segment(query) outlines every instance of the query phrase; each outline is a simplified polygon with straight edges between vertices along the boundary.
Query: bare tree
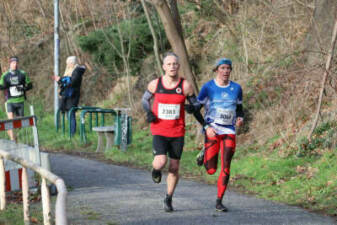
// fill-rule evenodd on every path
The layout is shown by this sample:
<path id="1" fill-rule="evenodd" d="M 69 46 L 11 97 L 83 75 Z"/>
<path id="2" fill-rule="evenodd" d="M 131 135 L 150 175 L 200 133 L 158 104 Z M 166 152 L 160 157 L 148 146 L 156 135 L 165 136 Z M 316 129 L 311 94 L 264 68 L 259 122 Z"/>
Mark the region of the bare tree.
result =
<path id="1" fill-rule="evenodd" d="M 175 0 L 168 0 L 168 2 L 170 9 L 172 17 L 176 26 L 177 30 L 180 35 L 182 39 L 184 39 L 183 30 L 181 22 L 181 19 L 180 14 L 178 8 L 177 1 Z"/>
<path id="2" fill-rule="evenodd" d="M 153 38 L 154 44 L 154 51 L 156 59 L 157 65 L 158 70 L 159 74 L 163 74 L 163 70 L 161 64 L 162 64 L 159 55 L 158 40 L 156 36 L 155 31 L 153 27 L 151 19 L 149 14 L 148 9 L 144 0 L 141 0 L 142 5 L 145 13 L 150 30 Z"/>
<path id="3" fill-rule="evenodd" d="M 324 94 L 325 85 L 327 78 L 329 74 L 329 71 L 331 67 L 331 62 L 333 58 L 335 45 L 336 41 L 337 31 L 337 18 L 335 21 L 331 43 L 330 49 L 329 52 L 326 63 L 325 70 L 323 75 L 322 84 L 320 92 L 318 104 L 315 118 L 314 122 L 310 131 L 307 138 L 310 142 L 312 134 L 317 125 L 318 120 L 320 112 L 322 102 L 323 92 Z"/>
<path id="4" fill-rule="evenodd" d="M 324 55 L 328 53 L 330 39 L 333 28 L 334 19 L 337 17 L 337 6 L 336 1 L 332 0 L 315 0 L 315 5 L 313 13 L 313 17 L 311 27 L 308 33 L 306 42 L 305 43 L 305 47 L 309 54 L 307 54 L 307 59 L 309 64 L 318 63 L 323 63 L 323 59 L 322 55 Z"/>
<path id="5" fill-rule="evenodd" d="M 147 0 L 154 5 L 160 17 L 162 22 L 168 39 L 171 45 L 174 52 L 179 56 L 182 70 L 183 74 L 191 83 L 193 87 L 195 93 L 198 93 L 198 87 L 193 74 L 189 63 L 189 59 L 185 43 L 178 31 L 174 21 L 169 7 L 166 1 L 160 0 Z"/>

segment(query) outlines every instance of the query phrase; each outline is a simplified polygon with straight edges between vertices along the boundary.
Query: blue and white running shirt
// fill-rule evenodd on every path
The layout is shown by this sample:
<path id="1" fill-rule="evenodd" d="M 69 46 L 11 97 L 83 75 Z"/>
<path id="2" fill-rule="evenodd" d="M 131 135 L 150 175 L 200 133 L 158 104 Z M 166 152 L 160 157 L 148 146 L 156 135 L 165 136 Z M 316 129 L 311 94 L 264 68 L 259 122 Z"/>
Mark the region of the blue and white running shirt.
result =
<path id="1" fill-rule="evenodd" d="M 206 123 L 211 125 L 216 131 L 217 135 L 226 134 L 235 134 L 236 110 L 237 104 L 242 104 L 242 90 L 240 85 L 232 81 L 229 81 L 229 84 L 225 86 L 221 86 L 217 84 L 215 80 L 210 80 L 202 86 L 201 90 L 198 97 L 199 102 L 204 105 L 205 109 L 205 114 L 204 118 Z"/>

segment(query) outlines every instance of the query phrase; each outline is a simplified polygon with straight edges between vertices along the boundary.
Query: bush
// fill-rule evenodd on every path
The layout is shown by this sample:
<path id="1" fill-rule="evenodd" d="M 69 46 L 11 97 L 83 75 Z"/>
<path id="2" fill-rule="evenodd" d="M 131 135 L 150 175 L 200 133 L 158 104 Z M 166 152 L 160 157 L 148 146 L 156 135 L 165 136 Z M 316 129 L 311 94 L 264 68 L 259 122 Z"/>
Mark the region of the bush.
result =
<path id="1" fill-rule="evenodd" d="M 316 149 L 323 148 L 327 148 L 336 147 L 335 137 L 337 133 L 336 126 L 336 121 L 331 121 L 333 122 L 329 122 L 323 123 L 316 127 L 313 133 L 313 135 L 310 142 L 306 137 L 304 137 L 300 138 L 298 142 L 298 147 L 301 154 L 308 153 Z"/>
<path id="2" fill-rule="evenodd" d="M 133 75 L 140 69 L 142 59 L 149 53 L 153 51 L 153 39 L 146 20 L 145 16 L 140 16 L 142 17 L 122 21 L 119 25 L 120 30 L 123 40 L 120 39 L 117 25 L 113 25 L 100 30 L 93 31 L 86 36 L 79 36 L 77 39 L 79 46 L 85 51 L 91 54 L 95 62 L 105 67 L 110 73 L 115 74 L 115 67 L 119 70 L 123 70 L 123 60 L 120 55 L 121 53 L 121 42 L 122 40 L 126 55 L 130 47 L 129 66 Z M 164 31 L 163 27 L 155 23 L 154 28 L 159 34 L 161 37 L 165 37 Z M 162 40 L 164 48 L 166 47 L 168 43 L 166 39 Z"/>

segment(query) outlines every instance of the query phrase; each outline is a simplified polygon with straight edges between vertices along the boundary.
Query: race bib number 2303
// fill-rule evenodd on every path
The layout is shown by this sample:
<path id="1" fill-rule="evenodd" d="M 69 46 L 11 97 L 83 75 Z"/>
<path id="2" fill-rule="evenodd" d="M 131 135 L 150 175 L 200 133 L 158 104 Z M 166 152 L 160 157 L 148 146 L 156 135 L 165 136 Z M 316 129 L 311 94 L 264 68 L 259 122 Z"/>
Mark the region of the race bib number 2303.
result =
<path id="1" fill-rule="evenodd" d="M 172 120 L 179 119 L 180 115 L 180 104 L 165 104 L 159 103 L 158 106 L 158 117 L 159 119 Z"/>

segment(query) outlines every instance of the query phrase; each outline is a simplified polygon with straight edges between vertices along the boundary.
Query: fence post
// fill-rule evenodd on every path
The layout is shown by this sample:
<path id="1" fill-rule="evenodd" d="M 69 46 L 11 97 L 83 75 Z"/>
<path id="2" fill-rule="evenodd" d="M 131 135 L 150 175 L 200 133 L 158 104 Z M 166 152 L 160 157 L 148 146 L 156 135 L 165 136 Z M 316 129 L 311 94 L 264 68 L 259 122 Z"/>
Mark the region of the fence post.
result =
<path id="1" fill-rule="evenodd" d="M 121 115 L 121 112 L 119 111 L 118 110 L 115 118 L 115 130 L 116 128 L 115 135 L 115 140 L 114 138 L 115 145 L 118 145 L 118 147 L 121 143 L 121 117 L 120 119 Z"/>
<path id="2" fill-rule="evenodd" d="M 27 169 L 28 168 L 24 167 L 22 169 L 22 191 L 23 205 L 24 223 L 25 225 L 29 225 L 30 223 L 29 206 L 29 189 L 28 178 Z"/>
<path id="3" fill-rule="evenodd" d="M 34 145 L 35 157 L 36 155 L 38 162 L 36 162 L 40 165 L 41 165 L 41 161 L 39 147 L 39 140 L 38 136 L 37 123 L 36 119 L 33 105 L 30 105 L 30 112 L 31 116 L 34 116 L 33 119 L 34 123 L 34 127 L 33 125 L 32 128 L 34 139 Z"/>
<path id="4" fill-rule="evenodd" d="M 58 196 L 56 200 L 55 211 L 55 224 L 58 225 L 67 225 L 67 218 L 66 209 L 64 206 L 66 205 L 66 201 L 67 191 L 64 181 L 61 179 L 57 179 L 59 180 L 56 180 L 55 184 L 57 188 L 58 193 L 62 193 L 62 195 L 60 194 L 58 194 Z"/>
<path id="5" fill-rule="evenodd" d="M 66 112 L 62 112 L 62 131 L 65 136 L 65 116 Z"/>
<path id="6" fill-rule="evenodd" d="M 98 112 L 95 112 L 96 117 L 95 124 L 96 128 L 98 125 Z"/>
<path id="7" fill-rule="evenodd" d="M 42 178 L 41 189 L 42 202 L 43 214 L 44 225 L 51 225 L 51 218 L 50 201 L 50 195 L 46 180 L 45 178 Z"/>
<path id="8" fill-rule="evenodd" d="M 89 115 L 89 132 L 92 132 L 92 112 L 90 112 Z"/>
<path id="9" fill-rule="evenodd" d="M 58 132 L 60 125 L 60 109 L 58 109 L 56 113 L 56 131 Z"/>
<path id="10" fill-rule="evenodd" d="M 104 126 L 105 122 L 104 114 L 102 111 L 101 116 L 101 126 Z"/>
<path id="11" fill-rule="evenodd" d="M 0 156 L 0 210 L 4 210 L 6 206 L 6 200 L 5 183 L 5 171 L 4 162 L 4 158 Z"/>

